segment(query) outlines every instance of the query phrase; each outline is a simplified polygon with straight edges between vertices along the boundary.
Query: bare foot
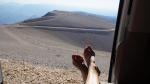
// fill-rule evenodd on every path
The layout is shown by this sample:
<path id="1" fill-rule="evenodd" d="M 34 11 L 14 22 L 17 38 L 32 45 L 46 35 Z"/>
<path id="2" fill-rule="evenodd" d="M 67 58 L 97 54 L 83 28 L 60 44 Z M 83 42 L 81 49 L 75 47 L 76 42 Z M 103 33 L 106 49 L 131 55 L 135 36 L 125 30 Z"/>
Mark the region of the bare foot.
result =
<path id="1" fill-rule="evenodd" d="M 96 71 L 96 72 L 98 75 L 99 77 L 100 75 L 100 71 L 98 67 L 96 66 L 95 61 L 96 60 L 91 60 L 91 57 L 96 55 L 95 54 L 95 53 L 89 45 L 88 47 L 84 49 L 84 54 L 85 62 L 83 58 L 84 57 L 82 57 L 79 55 L 72 55 L 73 65 L 77 67 L 81 72 L 83 77 L 83 80 L 86 81 L 87 79 L 88 74 L 89 70 L 89 67 L 92 62 L 92 65 Z M 85 60 L 87 64 L 87 65 L 86 67 Z"/>
<path id="2" fill-rule="evenodd" d="M 72 55 L 73 65 L 77 67 L 81 72 L 83 77 L 83 80 L 86 81 L 88 73 L 88 69 L 86 65 L 83 63 L 85 63 L 83 57 L 82 57 L 78 55 Z"/>
<path id="3" fill-rule="evenodd" d="M 88 47 L 84 49 L 84 57 L 86 61 L 87 65 L 87 67 L 89 67 L 91 62 L 93 65 L 91 66 L 94 66 L 96 71 L 97 71 L 98 75 L 99 76 L 100 76 L 100 72 L 101 73 L 99 69 L 95 63 L 95 53 L 89 45 Z M 94 56 L 94 59 L 92 61 L 91 56 Z"/>
<path id="4" fill-rule="evenodd" d="M 89 45 L 88 47 L 84 49 L 84 57 L 86 61 L 88 68 L 90 64 L 90 62 L 91 56 L 95 56 L 95 53 Z"/>

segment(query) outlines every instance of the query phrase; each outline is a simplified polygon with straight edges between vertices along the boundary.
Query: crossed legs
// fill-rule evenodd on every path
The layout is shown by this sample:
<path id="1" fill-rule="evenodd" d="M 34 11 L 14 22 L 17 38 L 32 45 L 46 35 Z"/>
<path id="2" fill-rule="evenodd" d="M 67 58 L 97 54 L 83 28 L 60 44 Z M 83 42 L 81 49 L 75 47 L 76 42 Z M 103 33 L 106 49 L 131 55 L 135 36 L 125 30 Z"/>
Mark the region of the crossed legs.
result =
<path id="1" fill-rule="evenodd" d="M 97 77 L 98 78 L 99 78 L 100 74 L 100 70 L 98 68 L 95 63 L 95 60 L 92 58 L 95 58 L 95 53 L 89 45 L 88 47 L 84 49 L 84 54 L 83 52 L 84 57 L 83 57 L 79 55 L 72 55 L 73 65 L 81 71 L 82 76 L 85 83 L 87 84 L 89 84 L 85 82 L 90 81 L 92 81 L 94 79 L 91 80 L 90 75 L 91 73 L 96 75 Z M 98 79 L 96 80 L 100 81 Z"/>

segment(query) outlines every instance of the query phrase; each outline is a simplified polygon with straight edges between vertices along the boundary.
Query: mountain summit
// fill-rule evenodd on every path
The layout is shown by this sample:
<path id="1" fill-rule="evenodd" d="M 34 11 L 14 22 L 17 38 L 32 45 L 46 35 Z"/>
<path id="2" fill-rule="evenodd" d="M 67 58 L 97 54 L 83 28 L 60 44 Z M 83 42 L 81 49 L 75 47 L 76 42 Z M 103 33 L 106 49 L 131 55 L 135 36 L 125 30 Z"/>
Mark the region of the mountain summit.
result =
<path id="1" fill-rule="evenodd" d="M 81 12 L 73 12 L 65 11 L 55 10 L 47 13 L 43 16 L 39 18 L 31 19 L 23 21 L 22 24 L 34 26 L 43 26 L 58 27 L 64 27 L 79 28 L 114 28 L 114 23 L 110 21 L 107 17 L 103 16 L 100 16 L 92 14 Z"/>

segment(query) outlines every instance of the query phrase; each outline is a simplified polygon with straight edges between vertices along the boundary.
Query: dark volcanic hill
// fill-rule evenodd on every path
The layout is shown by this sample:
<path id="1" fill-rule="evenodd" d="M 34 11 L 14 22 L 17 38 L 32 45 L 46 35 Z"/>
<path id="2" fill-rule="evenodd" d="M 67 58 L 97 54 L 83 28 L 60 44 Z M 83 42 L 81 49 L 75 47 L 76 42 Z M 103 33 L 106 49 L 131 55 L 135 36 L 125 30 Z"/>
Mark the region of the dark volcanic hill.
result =
<path id="1" fill-rule="evenodd" d="M 33 26 L 44 26 L 59 27 L 65 27 L 80 28 L 114 28 L 115 25 L 113 21 L 112 23 L 112 20 L 108 19 L 108 17 L 95 15 L 93 14 L 86 13 L 80 12 L 75 12 L 61 11 L 55 10 L 50 12 L 49 12 L 43 16 L 39 18 L 31 19 L 23 21 L 21 24 Z"/>

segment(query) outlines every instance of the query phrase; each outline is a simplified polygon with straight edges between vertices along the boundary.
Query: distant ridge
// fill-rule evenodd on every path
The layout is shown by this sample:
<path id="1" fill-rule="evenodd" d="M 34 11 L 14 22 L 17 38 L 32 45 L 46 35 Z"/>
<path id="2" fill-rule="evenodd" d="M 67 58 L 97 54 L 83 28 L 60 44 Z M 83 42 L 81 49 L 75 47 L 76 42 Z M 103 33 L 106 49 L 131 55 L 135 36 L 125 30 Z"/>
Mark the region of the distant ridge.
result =
<path id="1" fill-rule="evenodd" d="M 100 16 L 88 13 L 80 12 L 74 12 L 62 11 L 58 10 L 54 10 L 52 11 L 47 13 L 43 16 L 39 18 L 32 19 L 26 20 L 19 24 L 34 26 L 43 26 L 58 27 L 64 27 L 79 28 L 114 28 L 115 26 L 115 25 L 112 21 L 108 19 L 109 17 Z"/>

